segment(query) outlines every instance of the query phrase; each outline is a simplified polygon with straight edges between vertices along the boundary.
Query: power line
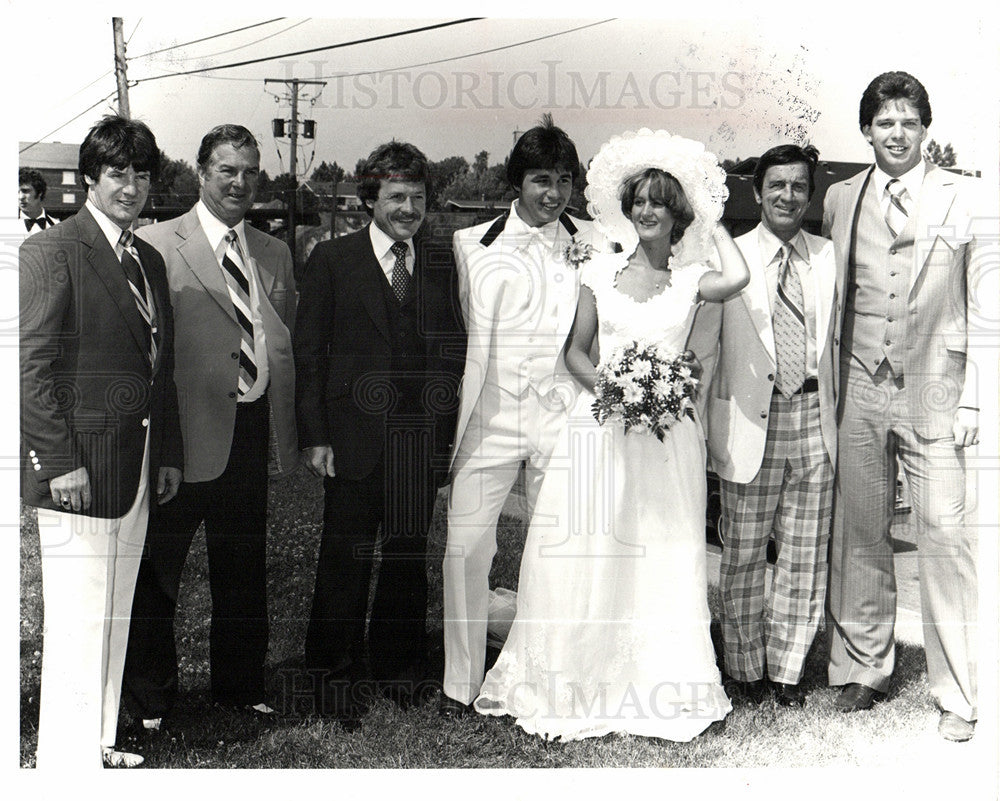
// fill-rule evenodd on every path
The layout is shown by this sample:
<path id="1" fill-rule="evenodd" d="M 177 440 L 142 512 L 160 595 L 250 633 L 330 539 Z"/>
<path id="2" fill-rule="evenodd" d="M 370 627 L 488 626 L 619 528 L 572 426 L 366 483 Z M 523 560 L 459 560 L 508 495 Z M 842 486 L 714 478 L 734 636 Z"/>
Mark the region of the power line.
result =
<path id="1" fill-rule="evenodd" d="M 132 60 L 142 58 L 195 44 L 258 27 L 280 21 L 286 18 L 276 18 L 262 22 L 212 35 L 198 39 L 156 50 L 132 57 Z"/>
<path id="2" fill-rule="evenodd" d="M 185 61 L 195 59 L 204 59 L 216 57 L 247 48 L 276 37 L 308 22 L 312 19 L 307 18 L 296 22 L 281 30 L 263 37 L 259 39 L 225 50 L 207 54 L 195 56 L 184 57 L 178 60 Z"/>
<path id="3" fill-rule="evenodd" d="M 51 136 L 93 109 L 97 106 L 106 101 L 116 94 L 116 91 L 110 93 L 93 104 L 58 127 L 44 135 L 37 140 L 20 149 L 18 153 L 22 153 L 34 146 L 40 143 L 45 139 Z"/>
<path id="4" fill-rule="evenodd" d="M 130 42 L 136 31 L 141 23 L 143 19 L 141 16 L 139 20 L 136 24 L 132 31 L 127 38 L 125 42 L 126 46 Z"/>
<path id="5" fill-rule="evenodd" d="M 165 78 L 197 74 L 207 72 L 244 66 L 271 61 L 281 58 L 287 58 L 331 50 L 361 44 L 369 43 L 432 30 L 444 28 L 481 20 L 483 18 L 466 18 L 442 23 L 359 39 L 336 44 L 292 52 L 227 64 L 159 75 L 137 80 L 136 84 Z"/>
<path id="6" fill-rule="evenodd" d="M 345 78 L 376 74 L 384 72 L 394 72 L 439 64 L 462 59 L 506 50 L 572 33 L 614 21 L 615 17 L 604 20 L 538 37 L 510 44 L 474 52 L 390 69 L 370 70 L 353 73 L 336 73 L 329 75 L 320 76 L 320 78 Z"/>
<path id="7" fill-rule="evenodd" d="M 576 32 L 615 21 L 615 17 L 573 28 L 559 31 L 553 33 L 492 48 L 425 62 L 390 68 L 384 68 L 353 73 L 335 73 L 319 77 L 326 79 L 355 77 L 390 72 L 395 72 L 444 63 L 501 51 L 526 45 Z M 209 80 L 252 82 L 259 83 L 259 78 L 245 78 L 239 77 L 206 75 L 202 74 L 194 77 Z"/>

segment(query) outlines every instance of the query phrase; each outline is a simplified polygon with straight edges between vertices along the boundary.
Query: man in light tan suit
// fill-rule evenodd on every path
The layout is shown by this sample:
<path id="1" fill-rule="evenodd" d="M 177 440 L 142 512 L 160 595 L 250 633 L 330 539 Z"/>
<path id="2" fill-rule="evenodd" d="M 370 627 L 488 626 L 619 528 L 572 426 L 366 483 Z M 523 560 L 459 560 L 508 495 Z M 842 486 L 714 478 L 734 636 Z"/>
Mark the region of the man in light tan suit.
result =
<path id="1" fill-rule="evenodd" d="M 911 74 L 893 71 L 876 77 L 861 96 L 859 121 L 862 133 L 874 149 L 875 165 L 828 190 L 823 223 L 835 243 L 839 287 L 846 287 L 840 347 L 839 464 L 831 554 L 829 683 L 844 688 L 835 705 L 846 712 L 866 709 L 886 696 L 894 664 L 895 583 L 891 532 L 897 456 L 910 486 L 917 543 L 924 641 L 931 693 L 940 709 L 939 734 L 959 742 L 973 737 L 976 716 L 975 630 L 977 595 L 974 533 L 965 526 L 965 448 L 978 443 L 977 372 L 967 334 L 979 316 L 975 289 L 974 183 L 923 161 L 920 148 L 932 119 L 927 91 Z"/>
<path id="2" fill-rule="evenodd" d="M 125 672 L 125 693 L 147 728 L 156 729 L 172 707 L 178 690 L 177 661 L 173 624 L 181 572 L 194 534 L 204 520 L 213 604 L 210 648 L 212 700 L 267 715 L 274 711 L 265 703 L 264 663 L 268 639 L 265 563 L 268 476 L 293 470 L 298 457 L 294 415 L 294 371 L 291 342 L 296 297 L 291 256 L 287 245 L 245 223 L 244 216 L 253 203 L 259 169 L 259 148 L 252 134 L 242 126 L 220 125 L 204 136 L 198 154 L 200 201 L 184 216 L 142 229 L 140 235 L 163 255 L 174 309 L 177 390 L 184 450 L 184 481 L 174 502 L 158 507 L 151 519 L 133 606 L 133 619 Z"/>
<path id="3" fill-rule="evenodd" d="M 781 145 L 764 153 L 754 172 L 754 193 L 763 219 L 756 228 L 736 240 L 752 274 L 748 286 L 724 303 L 720 356 L 708 403 L 708 440 L 712 465 L 721 481 L 723 547 L 720 582 L 727 692 L 735 699 L 761 703 L 769 678 L 777 704 L 802 707 L 806 697 L 799 681 L 822 615 L 826 590 L 827 554 L 836 457 L 835 376 L 831 322 L 836 316 L 835 266 L 832 242 L 802 230 L 802 221 L 812 196 L 818 153 L 814 147 Z M 777 554 L 769 595 L 765 597 L 766 552 L 771 535 L 776 540 Z"/>

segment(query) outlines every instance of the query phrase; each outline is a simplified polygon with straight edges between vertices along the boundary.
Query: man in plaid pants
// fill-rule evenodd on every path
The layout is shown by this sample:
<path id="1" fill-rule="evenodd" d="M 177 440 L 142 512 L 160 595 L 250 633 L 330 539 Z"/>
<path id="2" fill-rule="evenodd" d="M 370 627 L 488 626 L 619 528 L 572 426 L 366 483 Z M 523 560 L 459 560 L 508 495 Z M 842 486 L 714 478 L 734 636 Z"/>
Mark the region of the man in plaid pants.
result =
<path id="1" fill-rule="evenodd" d="M 720 578 L 726 690 L 733 699 L 759 704 L 765 697 L 768 679 L 778 705 L 803 707 L 806 695 L 800 684 L 804 662 L 823 614 L 827 577 L 827 557 L 836 455 L 834 324 L 838 315 L 832 242 L 802 231 L 802 222 L 813 192 L 817 150 L 782 144 L 761 156 L 754 174 L 754 195 L 761 208 L 761 224 L 736 240 L 752 276 L 746 289 L 724 302 L 719 364 L 711 389 L 708 406 L 708 439 L 712 466 L 721 479 L 723 551 Z M 767 544 L 773 535 L 778 553 L 769 592 L 765 592 Z"/>

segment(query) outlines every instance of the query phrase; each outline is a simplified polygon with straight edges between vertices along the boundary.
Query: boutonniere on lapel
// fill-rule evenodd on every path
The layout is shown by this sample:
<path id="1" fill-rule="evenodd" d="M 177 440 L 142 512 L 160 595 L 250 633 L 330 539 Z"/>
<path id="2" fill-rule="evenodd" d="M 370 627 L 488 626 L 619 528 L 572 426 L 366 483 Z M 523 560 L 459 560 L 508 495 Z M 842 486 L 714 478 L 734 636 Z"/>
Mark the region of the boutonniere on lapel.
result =
<path id="1" fill-rule="evenodd" d="M 569 242 L 564 247 L 562 253 L 563 257 L 568 264 L 572 265 L 574 269 L 578 269 L 585 263 L 591 259 L 594 248 L 590 243 L 580 242 L 575 237 L 571 237 Z"/>

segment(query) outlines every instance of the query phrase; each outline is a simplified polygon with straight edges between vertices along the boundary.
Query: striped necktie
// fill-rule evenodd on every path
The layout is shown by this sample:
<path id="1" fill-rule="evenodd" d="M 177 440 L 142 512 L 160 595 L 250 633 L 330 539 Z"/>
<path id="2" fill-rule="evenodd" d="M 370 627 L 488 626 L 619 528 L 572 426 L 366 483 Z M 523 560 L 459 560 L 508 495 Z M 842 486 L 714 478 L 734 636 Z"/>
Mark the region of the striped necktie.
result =
<path id="1" fill-rule="evenodd" d="M 408 246 L 406 242 L 398 241 L 393 243 L 390 249 L 395 256 L 395 261 L 391 278 L 391 285 L 393 292 L 399 303 L 403 303 L 411 277 L 406 268 L 406 255 L 408 250 Z"/>
<path id="2" fill-rule="evenodd" d="M 905 228 L 909 214 L 906 207 L 907 193 L 906 188 L 898 178 L 893 178 L 886 184 L 886 190 L 889 195 L 889 201 L 886 211 L 885 218 L 888 226 L 894 238 Z"/>
<path id="3" fill-rule="evenodd" d="M 241 331 L 238 384 L 238 393 L 241 397 L 248 393 L 256 381 L 257 373 L 254 350 L 254 330 L 250 296 L 250 278 L 242 254 L 239 241 L 235 231 L 231 228 L 225 236 L 227 247 L 222 259 L 223 273 Z"/>
<path id="4" fill-rule="evenodd" d="M 157 352 L 156 340 L 157 326 L 155 310 L 151 299 L 152 294 L 139 260 L 137 252 L 134 248 L 134 233 L 129 229 L 124 229 L 120 235 L 119 244 L 122 248 L 121 263 L 131 292 L 137 308 L 144 322 L 149 339 L 149 356 L 151 365 L 155 364 Z"/>
<path id="5" fill-rule="evenodd" d="M 800 389 L 805 379 L 806 337 L 803 291 L 799 274 L 791 259 L 791 246 L 784 242 L 781 247 L 781 261 L 779 267 L 779 280 L 773 320 L 777 367 L 776 387 L 788 399 Z"/>

